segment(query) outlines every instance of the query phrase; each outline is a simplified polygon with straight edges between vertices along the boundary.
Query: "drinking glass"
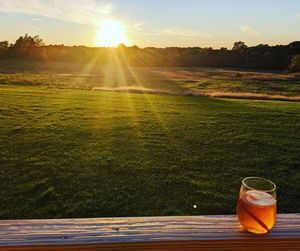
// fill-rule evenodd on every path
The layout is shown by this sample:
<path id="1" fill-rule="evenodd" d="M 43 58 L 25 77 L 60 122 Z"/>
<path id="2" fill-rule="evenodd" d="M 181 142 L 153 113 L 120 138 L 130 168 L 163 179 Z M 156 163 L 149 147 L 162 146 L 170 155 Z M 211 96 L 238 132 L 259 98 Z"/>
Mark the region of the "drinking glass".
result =
<path id="1" fill-rule="evenodd" d="M 239 195 L 238 203 L 237 208 L 237 213 L 238 219 L 243 228 L 248 231 L 254 233 L 258 234 L 262 234 L 266 233 L 270 231 L 274 225 L 276 220 L 276 212 L 277 208 L 276 203 L 276 185 L 271 181 L 263 178 L 255 177 L 249 177 L 242 180 L 242 183 Z"/>

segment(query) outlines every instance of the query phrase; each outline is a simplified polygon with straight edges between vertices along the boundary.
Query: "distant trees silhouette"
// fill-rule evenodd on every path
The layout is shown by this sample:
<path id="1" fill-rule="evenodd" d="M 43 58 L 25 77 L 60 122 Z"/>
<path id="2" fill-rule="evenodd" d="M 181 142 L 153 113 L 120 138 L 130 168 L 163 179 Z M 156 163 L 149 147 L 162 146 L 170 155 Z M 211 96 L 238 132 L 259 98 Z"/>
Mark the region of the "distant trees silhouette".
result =
<path id="1" fill-rule="evenodd" d="M 33 48 L 40 47 L 44 45 L 45 45 L 42 39 L 38 36 L 31 37 L 30 35 L 26 34 L 24 36 L 20 36 L 12 46 L 14 48 Z"/>
<path id="2" fill-rule="evenodd" d="M 1 41 L 0 44 L 0 58 L 2 58 L 6 56 L 8 52 L 9 46 L 9 42 L 7 41 Z"/>
<path id="3" fill-rule="evenodd" d="M 38 36 L 31 36 L 26 34 L 17 39 L 15 43 L 10 45 L 8 41 L 0 41 L 0 59 L 11 59 L 53 61 L 77 63 L 83 63 L 108 64 L 116 62 L 125 65 L 149 67 L 223 67 L 242 68 L 259 69 L 300 71 L 300 42 L 293 42 L 288 45 L 284 45 L 270 46 L 265 44 L 249 47 L 242 41 L 235 42 L 231 50 L 224 47 L 220 49 L 193 47 L 183 48 L 179 47 L 157 48 L 152 47 L 142 48 L 135 46 L 128 47 L 122 44 L 117 48 L 104 48 L 80 46 L 50 45 L 45 45 L 42 39 Z"/>
<path id="4" fill-rule="evenodd" d="M 39 48 L 45 45 L 42 39 L 38 36 L 33 36 L 33 37 L 27 34 L 23 35 L 25 36 L 20 36 L 15 42 L 15 43 L 10 46 L 10 57 L 15 57 L 23 59 L 31 59 L 40 58 L 38 54 L 38 52 L 37 48 Z"/>
<path id="5" fill-rule="evenodd" d="M 234 51 L 242 53 L 246 52 L 248 47 L 247 46 L 244 42 L 240 41 L 236 42 L 235 42 L 232 49 Z"/>
<path id="6" fill-rule="evenodd" d="M 300 71 L 300 54 L 297 54 L 293 56 L 291 62 L 290 66 L 290 70 L 296 72 Z"/>

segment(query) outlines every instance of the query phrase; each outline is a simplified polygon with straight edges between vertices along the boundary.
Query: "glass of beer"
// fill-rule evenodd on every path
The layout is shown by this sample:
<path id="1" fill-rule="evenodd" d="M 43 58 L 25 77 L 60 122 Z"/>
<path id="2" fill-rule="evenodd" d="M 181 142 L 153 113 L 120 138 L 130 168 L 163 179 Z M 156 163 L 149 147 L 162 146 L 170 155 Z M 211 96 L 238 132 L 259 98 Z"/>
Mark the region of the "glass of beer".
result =
<path id="1" fill-rule="evenodd" d="M 255 177 L 249 177 L 244 179 L 243 179 L 239 195 L 238 203 L 237 208 L 237 213 L 238 219 L 243 228 L 249 232 L 258 234 L 262 234 L 267 233 L 271 230 L 275 223 L 276 219 L 276 186 L 273 182 L 263 178 Z"/>

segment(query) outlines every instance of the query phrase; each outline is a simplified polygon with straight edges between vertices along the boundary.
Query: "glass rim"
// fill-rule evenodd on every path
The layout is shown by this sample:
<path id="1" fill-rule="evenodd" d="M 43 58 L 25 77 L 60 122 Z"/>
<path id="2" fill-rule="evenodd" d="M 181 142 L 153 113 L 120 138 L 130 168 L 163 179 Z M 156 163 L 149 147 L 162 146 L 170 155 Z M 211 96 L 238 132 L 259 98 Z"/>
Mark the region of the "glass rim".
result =
<path id="1" fill-rule="evenodd" d="M 242 184 L 247 188 L 251 190 L 256 190 L 264 192 L 274 192 L 276 189 L 276 184 L 270 180 L 260 177 L 247 177 L 242 180 Z M 245 183 L 245 181 L 249 180 L 250 179 L 256 179 L 264 181 L 269 183 L 274 187 L 271 189 L 267 190 L 257 189 L 250 186 Z"/>

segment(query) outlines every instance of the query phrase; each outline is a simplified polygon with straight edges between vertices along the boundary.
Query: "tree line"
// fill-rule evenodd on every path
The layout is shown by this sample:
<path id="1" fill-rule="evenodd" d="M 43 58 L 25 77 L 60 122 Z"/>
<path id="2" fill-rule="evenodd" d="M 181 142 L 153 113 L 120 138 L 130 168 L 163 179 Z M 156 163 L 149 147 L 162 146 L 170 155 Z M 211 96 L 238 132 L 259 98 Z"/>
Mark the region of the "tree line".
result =
<path id="1" fill-rule="evenodd" d="M 282 45 L 270 46 L 265 44 L 249 47 L 242 41 L 235 42 L 232 48 L 228 49 L 224 47 L 219 49 L 194 47 L 183 48 L 179 47 L 156 48 L 154 47 L 140 48 L 137 46 L 132 46 L 128 47 L 122 44 L 115 48 L 108 48 L 77 46 L 53 45 L 45 45 L 44 41 L 38 36 L 31 36 L 26 34 L 21 36 L 12 44 L 7 41 L 0 41 L 0 60 L 14 59 L 29 60 L 54 61 L 77 63 L 81 63 L 110 64 L 117 63 L 123 65 L 128 64 L 132 66 L 157 67 L 217 67 L 240 68 L 245 68 L 261 70 L 275 70 L 300 71 L 300 41 L 294 42 L 287 45 Z"/>

